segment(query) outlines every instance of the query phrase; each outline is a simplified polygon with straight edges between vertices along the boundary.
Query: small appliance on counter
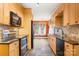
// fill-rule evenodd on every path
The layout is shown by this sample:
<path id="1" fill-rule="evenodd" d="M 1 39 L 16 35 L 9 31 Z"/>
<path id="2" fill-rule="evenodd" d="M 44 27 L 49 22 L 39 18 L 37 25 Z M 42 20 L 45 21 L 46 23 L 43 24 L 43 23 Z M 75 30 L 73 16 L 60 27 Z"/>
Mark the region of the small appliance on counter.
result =
<path id="1" fill-rule="evenodd" d="M 8 41 L 14 39 L 16 39 L 18 36 L 18 31 L 17 31 L 12 28 L 7 27 L 9 26 L 1 26 L 0 29 L 0 42 L 3 42 Z"/>

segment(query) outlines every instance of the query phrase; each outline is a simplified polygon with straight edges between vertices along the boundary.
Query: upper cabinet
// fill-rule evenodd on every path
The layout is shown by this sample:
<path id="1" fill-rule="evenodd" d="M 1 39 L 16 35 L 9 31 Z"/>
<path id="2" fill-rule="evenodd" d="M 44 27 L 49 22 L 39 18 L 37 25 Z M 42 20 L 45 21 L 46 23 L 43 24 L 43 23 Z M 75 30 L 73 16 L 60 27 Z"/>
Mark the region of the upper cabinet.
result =
<path id="1" fill-rule="evenodd" d="M 77 3 L 78 4 L 74 3 L 69 3 L 71 4 L 64 4 L 65 9 L 64 9 L 63 13 L 64 11 L 64 26 L 68 25 L 72 25 L 79 24 L 78 21 L 79 23 L 78 18 L 77 16 L 79 15 L 79 9 L 78 11 L 79 7 L 78 8 L 79 4 Z"/>
<path id="2" fill-rule="evenodd" d="M 75 3 L 71 3 L 69 4 L 64 4 L 64 8 L 65 6 L 63 13 L 64 11 L 64 23 L 63 24 L 64 26 L 69 25 L 73 25 L 77 23 L 76 18 L 76 4 Z"/>
<path id="3" fill-rule="evenodd" d="M 74 3 L 70 3 L 69 6 L 69 14 L 68 12 L 69 16 L 69 21 L 70 19 L 69 25 L 73 25 L 76 24 L 76 17 L 75 19 L 76 15 L 76 4 Z"/>
<path id="4" fill-rule="evenodd" d="M 0 18 L 0 23 L 8 25 L 10 25 L 10 11 L 11 11 L 18 15 L 21 19 L 21 27 L 23 27 L 23 11 L 24 9 L 22 5 L 21 4 L 13 3 L 7 3 L 1 4 L 0 2 L 0 16 L 1 20 Z"/>
<path id="5" fill-rule="evenodd" d="M 76 3 L 76 23 L 79 24 L 79 3 Z"/>
<path id="6" fill-rule="evenodd" d="M 3 15 L 4 13 L 3 18 L 3 24 L 10 25 L 10 8 L 9 10 L 10 6 L 7 2 L 6 5 L 5 3 L 3 7 L 4 9 Z"/>
<path id="7" fill-rule="evenodd" d="M 79 16 L 78 18 L 79 14 L 79 4 L 77 3 L 64 3 L 66 4 L 62 4 L 58 7 L 53 16 L 55 19 L 55 25 L 58 26 L 63 26 L 72 25 L 79 24 Z M 61 25 L 61 23 L 62 23 L 62 24 Z"/>
<path id="8" fill-rule="evenodd" d="M 4 22 L 3 21 L 3 5 L 4 4 L 0 3 L 0 23 Z"/>
<path id="9" fill-rule="evenodd" d="M 63 18 L 64 16 L 63 15 L 64 5 L 62 4 L 60 5 L 59 6 L 56 11 L 53 17 L 54 17 L 55 26 L 58 27 L 62 27 L 63 25 L 63 20 L 64 22 Z"/>
<path id="10" fill-rule="evenodd" d="M 64 11 L 63 16 L 64 14 L 63 19 L 64 19 L 63 22 L 63 26 L 69 25 L 69 13 L 68 15 L 69 11 L 69 6 L 68 5 L 70 4 L 64 4 Z"/>

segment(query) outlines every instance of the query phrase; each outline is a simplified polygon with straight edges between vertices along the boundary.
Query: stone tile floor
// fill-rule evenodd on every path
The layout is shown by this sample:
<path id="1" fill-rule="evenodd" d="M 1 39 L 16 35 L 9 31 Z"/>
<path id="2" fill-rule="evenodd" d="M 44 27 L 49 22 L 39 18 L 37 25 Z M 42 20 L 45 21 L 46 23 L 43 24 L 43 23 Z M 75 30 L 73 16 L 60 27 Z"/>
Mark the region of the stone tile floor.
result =
<path id="1" fill-rule="evenodd" d="M 44 39 L 40 38 L 38 39 L 34 39 L 34 47 L 30 55 L 31 56 L 54 56 L 54 54 L 52 52 L 47 39 Z"/>

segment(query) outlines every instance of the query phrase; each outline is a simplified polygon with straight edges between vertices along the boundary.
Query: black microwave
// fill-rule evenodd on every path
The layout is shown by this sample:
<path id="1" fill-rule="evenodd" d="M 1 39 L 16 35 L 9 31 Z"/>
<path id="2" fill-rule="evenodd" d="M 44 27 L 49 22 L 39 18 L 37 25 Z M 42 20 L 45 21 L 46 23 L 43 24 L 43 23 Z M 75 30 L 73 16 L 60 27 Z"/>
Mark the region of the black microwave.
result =
<path id="1" fill-rule="evenodd" d="M 15 27 L 21 26 L 21 17 L 20 17 L 15 13 L 11 11 L 10 14 L 10 25 L 13 26 L 17 26 Z"/>

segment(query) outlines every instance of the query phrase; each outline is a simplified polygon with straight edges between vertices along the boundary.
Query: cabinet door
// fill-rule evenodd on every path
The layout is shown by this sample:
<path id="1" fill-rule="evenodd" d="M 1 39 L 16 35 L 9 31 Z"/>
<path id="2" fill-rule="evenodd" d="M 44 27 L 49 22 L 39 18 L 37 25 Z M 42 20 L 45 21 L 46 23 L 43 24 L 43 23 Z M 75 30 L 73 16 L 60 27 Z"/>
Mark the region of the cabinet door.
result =
<path id="1" fill-rule="evenodd" d="M 64 48 L 64 55 L 67 56 L 73 56 L 73 45 L 66 42 L 65 41 Z"/>
<path id="2" fill-rule="evenodd" d="M 59 14 L 60 13 L 64 10 L 64 4 L 60 4 L 58 10 Z"/>
<path id="3" fill-rule="evenodd" d="M 10 7 L 8 3 L 5 3 L 4 6 L 4 24 L 5 24 L 9 25 L 10 23 L 10 10 L 9 9 Z"/>
<path id="4" fill-rule="evenodd" d="M 64 26 L 69 25 L 70 20 L 69 19 L 69 4 L 64 4 L 64 11 L 63 16 L 64 14 L 63 19 L 63 24 Z"/>
<path id="5" fill-rule="evenodd" d="M 19 56 L 19 41 L 16 41 L 12 43 L 9 45 L 9 55 L 12 56 Z"/>
<path id="6" fill-rule="evenodd" d="M 79 45 L 74 45 L 74 56 L 79 56 Z"/>
<path id="7" fill-rule="evenodd" d="M 76 23 L 79 24 L 79 3 L 76 3 Z"/>
<path id="8" fill-rule="evenodd" d="M 15 50 L 13 50 L 9 52 L 9 56 L 15 56 Z"/>
<path id="9" fill-rule="evenodd" d="M 18 45 L 15 49 L 15 56 L 19 56 L 19 47 Z"/>
<path id="10" fill-rule="evenodd" d="M 55 54 L 56 54 L 56 38 L 55 37 L 51 37 L 50 36 L 49 41 L 50 46 Z"/>
<path id="11" fill-rule="evenodd" d="M 19 56 L 19 41 L 16 41 L 15 44 L 15 56 Z"/>
<path id="12" fill-rule="evenodd" d="M 53 42 L 52 43 L 54 53 L 56 54 L 56 38 L 52 38 Z"/>
<path id="13" fill-rule="evenodd" d="M 3 23 L 3 3 L 0 3 L 0 23 Z"/>
<path id="14" fill-rule="evenodd" d="M 76 20 L 75 21 L 76 17 L 75 19 L 76 15 L 76 4 L 74 3 L 70 3 L 69 6 L 69 14 L 68 12 L 69 16 L 70 23 L 69 21 L 70 25 L 74 25 Z"/>
<path id="15" fill-rule="evenodd" d="M 9 48 L 7 44 L 0 44 L 0 56 L 8 56 L 9 54 Z"/>

